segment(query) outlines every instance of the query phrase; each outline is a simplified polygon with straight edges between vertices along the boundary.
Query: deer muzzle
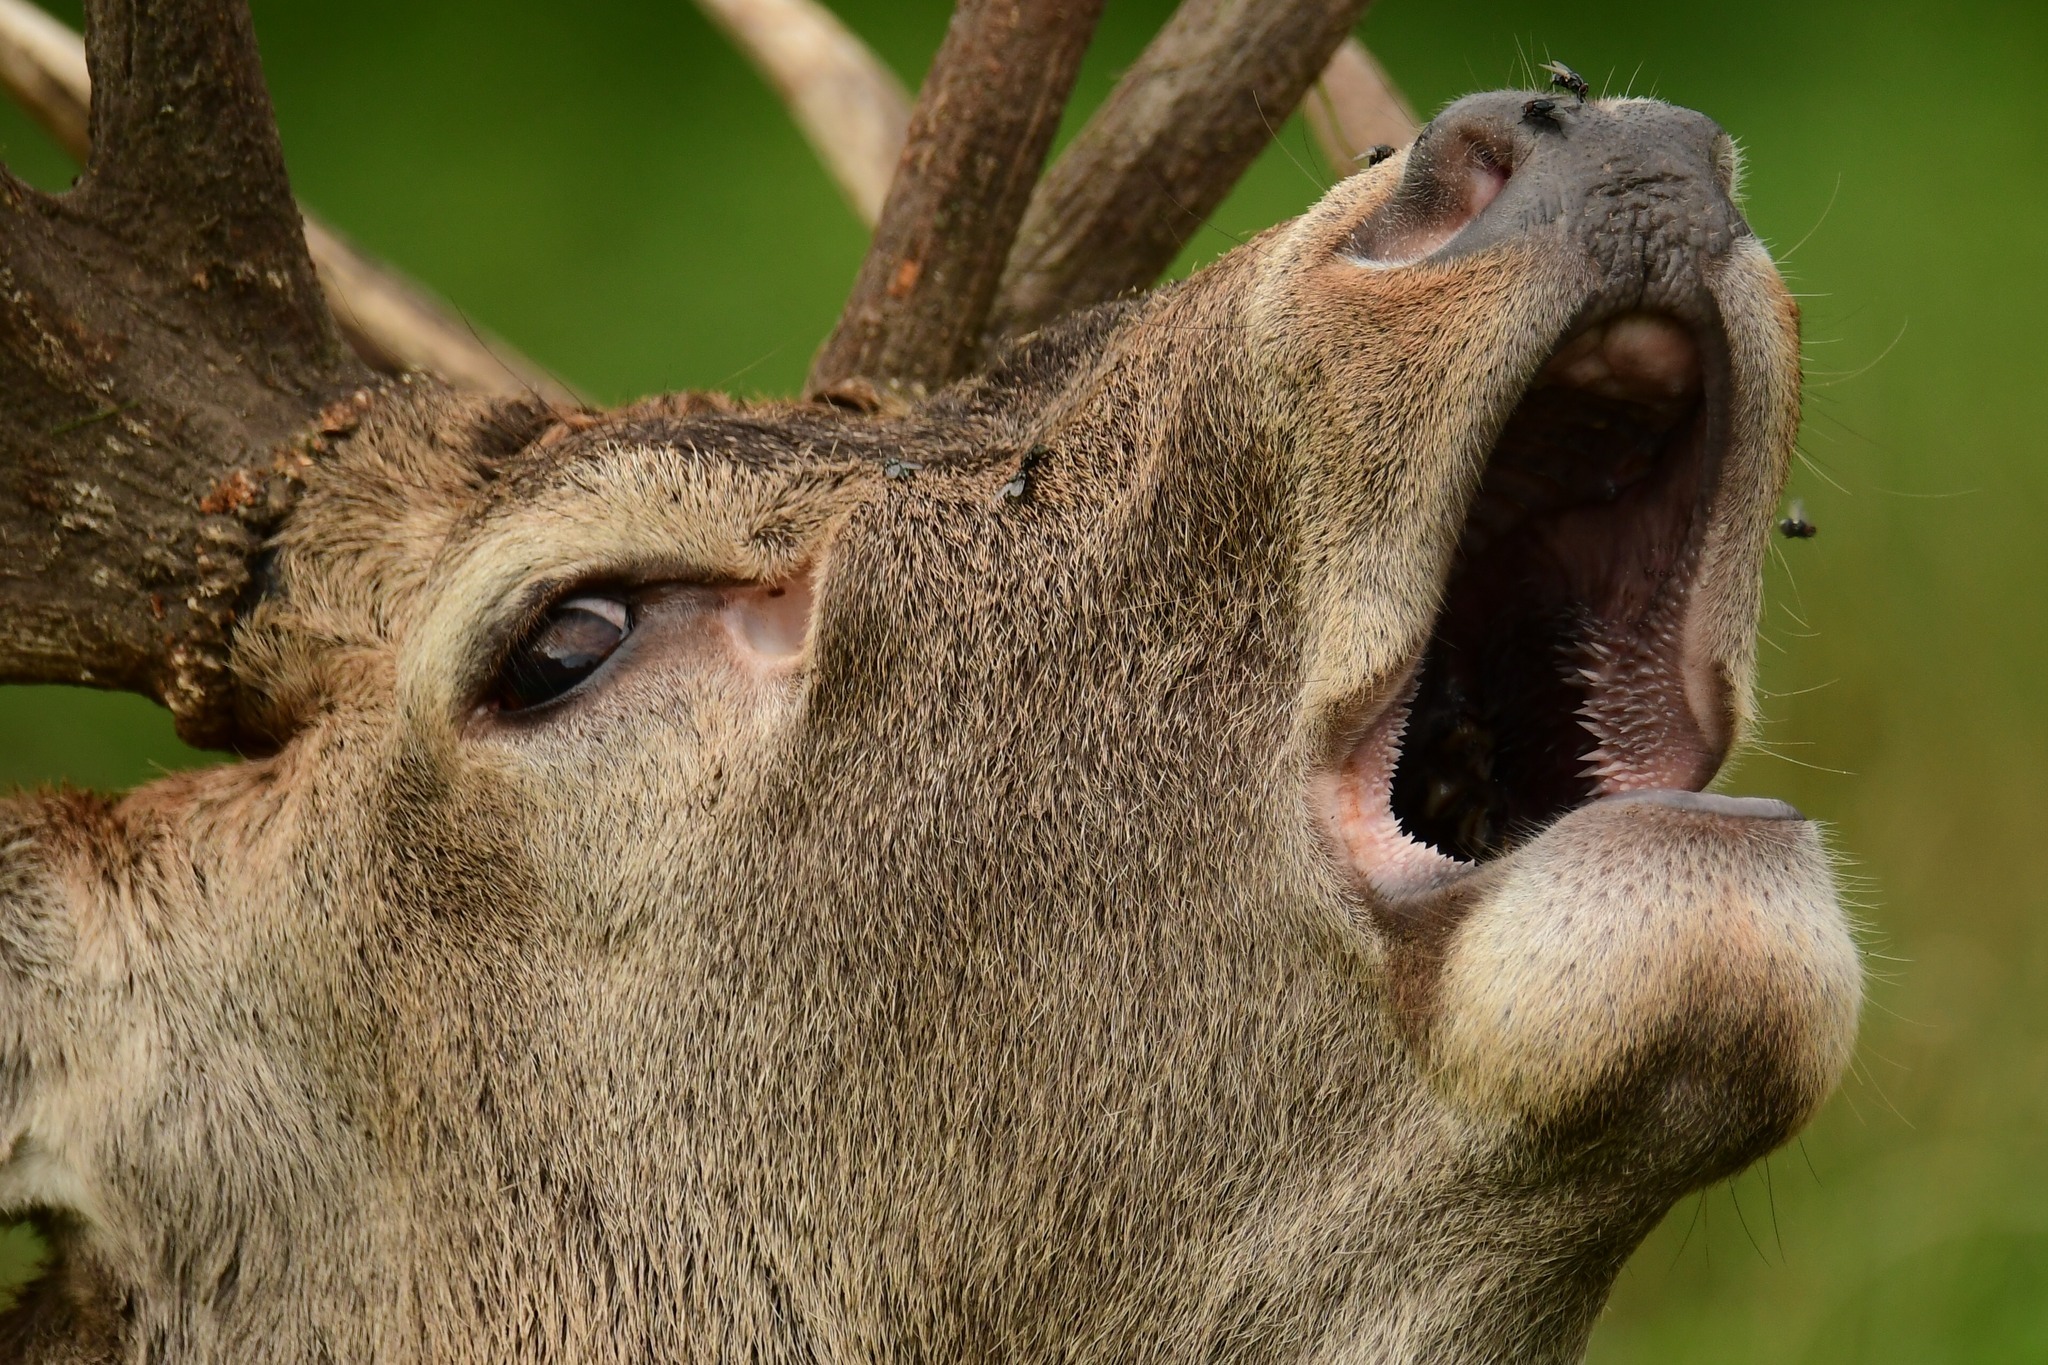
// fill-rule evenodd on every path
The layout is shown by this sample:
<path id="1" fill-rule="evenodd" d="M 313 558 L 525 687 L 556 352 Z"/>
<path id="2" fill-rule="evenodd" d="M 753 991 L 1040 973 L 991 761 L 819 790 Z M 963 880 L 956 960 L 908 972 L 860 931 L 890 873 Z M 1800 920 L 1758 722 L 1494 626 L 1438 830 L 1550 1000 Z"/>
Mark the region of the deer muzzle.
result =
<path id="1" fill-rule="evenodd" d="M 1703 115 L 1645 100 L 1600 102 L 1510 90 L 1454 103 L 1402 155 L 1343 187 L 1273 251 L 1262 326 L 1314 338 L 1318 351 L 1275 347 L 1274 361 L 1309 377 L 1306 422 L 1337 431 L 1309 456 L 1326 561 L 1359 575 L 1332 595 L 1325 649 L 1310 677 L 1352 682 L 1328 694 L 1335 750 L 1317 788 L 1330 840 L 1359 881 L 1364 913 L 1393 944 L 1393 970 L 1416 1045 L 1461 1109 L 1553 1138 L 1597 1116 L 1608 1139 L 1641 1138 L 1641 1163 L 1688 1184 L 1752 1160 L 1803 1121 L 1845 1066 L 1860 993 L 1859 969 L 1816 830 L 1782 802 L 1704 794 L 1749 721 L 1762 558 L 1797 425 L 1797 311 L 1735 202 L 1739 163 L 1730 137 Z M 1349 515 L 1333 495 L 1346 487 L 1363 507 L 1401 506 L 1402 517 Z M 1425 578 L 1392 577 L 1375 566 L 1403 560 L 1434 567 Z"/>

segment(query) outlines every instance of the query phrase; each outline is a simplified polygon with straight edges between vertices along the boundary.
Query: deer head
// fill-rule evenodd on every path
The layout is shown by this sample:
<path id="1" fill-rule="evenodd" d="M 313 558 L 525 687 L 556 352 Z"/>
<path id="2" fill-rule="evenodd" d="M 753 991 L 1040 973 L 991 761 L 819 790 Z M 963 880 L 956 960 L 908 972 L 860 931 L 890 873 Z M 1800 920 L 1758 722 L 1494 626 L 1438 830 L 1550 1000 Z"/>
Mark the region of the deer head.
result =
<path id="1" fill-rule="evenodd" d="M 93 0 L 91 166 L 62 197 L 0 182 L 1 676 L 141 689 L 242 763 L 163 779 L 117 800 L 60 792 L 0 804 L 0 1207 L 41 1220 L 58 1263 L 0 1330 L 18 1360 L 1574 1360 L 1620 1263 L 1673 1200 L 1785 1141 L 1834 1085 L 1854 1035 L 1860 973 L 1815 828 L 1782 803 L 1702 793 L 1748 720 L 1761 556 L 1797 420 L 1797 311 L 1736 205 L 1732 144 L 1706 117 L 1654 102 L 1503 92 L 1452 104 L 1409 146 L 1187 281 L 1141 295 L 1200 213 L 1317 75 L 1361 5 L 1191 1 L 1073 149 L 1032 188 L 1095 10 L 1053 0 L 967 0 L 925 85 L 867 263 L 805 400 L 752 405 L 688 394 L 608 412 L 373 373 L 341 340 L 306 252 L 240 0 Z"/>

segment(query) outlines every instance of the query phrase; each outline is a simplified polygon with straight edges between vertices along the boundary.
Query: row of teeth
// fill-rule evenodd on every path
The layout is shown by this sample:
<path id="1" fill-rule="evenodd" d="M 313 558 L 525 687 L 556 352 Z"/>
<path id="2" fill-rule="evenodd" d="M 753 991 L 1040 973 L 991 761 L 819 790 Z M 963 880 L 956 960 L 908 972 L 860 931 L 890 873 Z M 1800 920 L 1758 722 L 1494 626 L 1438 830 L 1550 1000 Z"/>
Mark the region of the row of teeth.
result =
<path id="1" fill-rule="evenodd" d="M 1678 646 L 1677 631 L 1668 622 L 1657 625 L 1648 641 L 1639 638 L 1620 644 L 1592 638 L 1580 650 L 1587 663 L 1573 670 L 1586 685 L 1586 700 L 1577 711 L 1580 725 L 1596 740 L 1580 775 L 1596 780 L 1605 795 L 1668 784 L 1654 765 L 1643 757 L 1667 750 L 1659 741 L 1671 718 L 1687 705 L 1681 679 L 1663 660 L 1674 657 Z"/>
<path id="2" fill-rule="evenodd" d="M 1669 663 L 1680 647 L 1675 611 L 1658 610 L 1626 638 L 1587 633 L 1572 648 L 1566 676 L 1585 685 L 1586 700 L 1576 711 L 1579 725 L 1593 738 L 1580 774 L 1594 781 L 1599 796 L 1677 785 L 1685 779 L 1658 762 L 1657 756 L 1677 747 L 1665 742 L 1672 717 L 1686 714 L 1682 680 Z M 1361 804 L 1385 813 L 1375 824 L 1365 862 L 1374 869 L 1372 880 L 1383 893 L 1412 893 L 1451 878 L 1475 866 L 1411 835 L 1392 812 L 1392 777 L 1401 754 L 1419 681 L 1418 671 L 1379 728 L 1372 753 L 1360 757 L 1372 780 L 1359 797 Z"/>
<path id="3" fill-rule="evenodd" d="M 1392 810 L 1392 783 L 1420 680 L 1419 666 L 1403 686 L 1403 691 L 1371 740 L 1372 749 L 1355 760 L 1370 777 L 1354 795 L 1364 847 L 1353 849 L 1371 871 L 1368 879 L 1381 894 L 1394 895 L 1421 891 L 1470 869 L 1475 864 L 1447 855 L 1407 833 Z"/>

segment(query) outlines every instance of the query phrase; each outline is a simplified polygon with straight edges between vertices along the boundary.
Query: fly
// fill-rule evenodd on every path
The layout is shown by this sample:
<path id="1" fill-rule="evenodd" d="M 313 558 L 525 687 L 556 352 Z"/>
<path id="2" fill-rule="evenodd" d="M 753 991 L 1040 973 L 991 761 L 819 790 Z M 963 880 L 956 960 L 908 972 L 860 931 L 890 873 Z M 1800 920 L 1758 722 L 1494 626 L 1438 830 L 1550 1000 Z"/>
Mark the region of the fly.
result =
<path id="1" fill-rule="evenodd" d="M 1544 64 L 1540 69 L 1550 73 L 1550 85 L 1563 89 L 1574 95 L 1579 103 L 1584 103 L 1590 90 L 1589 83 L 1574 70 L 1560 62 L 1553 61 Z"/>
<path id="2" fill-rule="evenodd" d="M 1788 515 L 1777 523 L 1778 530 L 1786 538 L 1804 540 L 1813 538 L 1818 533 L 1818 527 L 1807 519 L 1802 500 L 1794 499 L 1790 505 Z"/>

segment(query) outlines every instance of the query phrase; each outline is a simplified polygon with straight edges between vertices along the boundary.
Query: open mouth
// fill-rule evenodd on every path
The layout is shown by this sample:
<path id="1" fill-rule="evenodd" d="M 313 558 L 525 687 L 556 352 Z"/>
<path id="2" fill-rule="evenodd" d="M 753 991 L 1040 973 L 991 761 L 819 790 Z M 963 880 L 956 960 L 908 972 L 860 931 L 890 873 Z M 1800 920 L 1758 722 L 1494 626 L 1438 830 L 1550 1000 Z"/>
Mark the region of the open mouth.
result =
<path id="1" fill-rule="evenodd" d="M 1467 515 L 1430 639 L 1400 694 L 1355 745 L 1342 774 L 1339 818 L 1344 836 L 1370 881 L 1387 893 L 1421 889 L 1493 858 L 1578 807 L 1605 796 L 1656 789 L 1697 791 L 1715 774 L 1727 746 L 1727 693 L 1715 670 L 1688 664 L 1686 625 L 1705 527 L 1726 440 L 1726 362 L 1719 334 L 1705 338 L 1668 316 L 1636 313 L 1604 319 L 1574 330 L 1550 357 L 1505 423 Z"/>

